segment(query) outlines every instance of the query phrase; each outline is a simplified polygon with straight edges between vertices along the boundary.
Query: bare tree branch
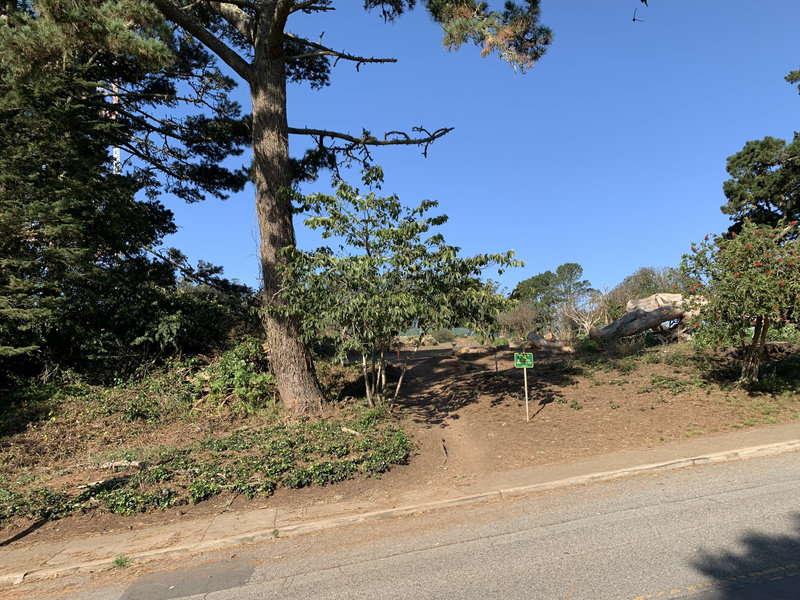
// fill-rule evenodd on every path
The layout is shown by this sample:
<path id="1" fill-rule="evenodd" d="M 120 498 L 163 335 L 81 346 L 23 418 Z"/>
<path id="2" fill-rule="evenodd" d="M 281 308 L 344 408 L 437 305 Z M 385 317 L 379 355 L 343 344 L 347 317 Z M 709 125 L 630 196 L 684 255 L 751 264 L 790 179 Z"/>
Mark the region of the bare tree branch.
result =
<path id="1" fill-rule="evenodd" d="M 357 71 L 362 63 L 393 63 L 398 61 L 394 58 L 385 58 L 365 57 L 353 55 L 347 53 L 334 50 L 319 43 L 312 42 L 308 40 L 289 33 L 284 33 L 284 36 L 301 45 L 307 46 L 317 51 L 306 53 L 299 55 L 287 56 L 285 60 L 299 60 L 321 56 L 331 56 L 336 57 L 336 61 L 333 66 L 341 59 L 351 61 L 356 63 Z"/>
<path id="2" fill-rule="evenodd" d="M 373 146 L 415 145 L 424 147 L 423 154 L 427 157 L 427 149 L 430 143 L 452 131 L 453 127 L 441 128 L 431 132 L 422 127 L 415 127 L 411 130 L 424 135 L 417 137 L 412 137 L 404 132 L 395 131 L 387 132 L 382 140 L 375 137 L 365 129 L 360 137 L 340 132 L 317 129 L 288 127 L 289 134 L 310 136 L 316 140 L 319 145 L 323 146 L 325 138 L 344 141 L 346 145 L 334 149 L 340 151 L 352 157 L 355 152 L 365 153 L 368 157 L 368 147 Z"/>
<path id="3" fill-rule="evenodd" d="M 336 11 L 335 7 L 328 6 L 317 4 L 315 0 L 306 0 L 302 2 L 297 2 L 293 8 L 289 11 L 292 13 L 303 11 L 308 13 L 313 12 L 321 12 Z"/>

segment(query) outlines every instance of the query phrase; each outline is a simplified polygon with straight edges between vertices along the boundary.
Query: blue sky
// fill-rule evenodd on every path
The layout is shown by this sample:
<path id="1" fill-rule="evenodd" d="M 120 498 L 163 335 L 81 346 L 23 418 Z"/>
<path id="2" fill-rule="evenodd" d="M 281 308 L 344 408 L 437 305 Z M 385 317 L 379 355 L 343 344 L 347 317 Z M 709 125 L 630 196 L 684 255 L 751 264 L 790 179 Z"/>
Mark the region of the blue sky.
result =
<path id="1" fill-rule="evenodd" d="M 433 198 L 450 220 L 442 230 L 448 242 L 461 247 L 464 255 L 513 249 L 526 266 L 497 276 L 496 271 L 485 273 L 510 291 L 518 281 L 570 261 L 579 263 L 595 288 L 610 288 L 641 267 L 677 266 L 692 241 L 727 228 L 727 217 L 720 212 L 726 158 L 740 150 L 746 141 L 768 136 L 790 139 L 800 123 L 800 94 L 783 77 L 800 66 L 800 1 L 788 0 L 650 0 L 648 8 L 636 0 L 542 0 L 542 22 L 554 29 L 554 42 L 544 57 L 526 75 L 517 74 L 495 55 L 482 59 L 476 47 L 448 53 L 441 45 L 441 31 L 420 8 L 386 25 L 377 13 L 365 13 L 359 0 L 338 1 L 336 12 L 317 16 L 297 15 L 289 30 L 306 35 L 353 54 L 398 58 L 396 64 L 355 66 L 341 61 L 332 74 L 332 85 L 319 92 L 302 85 L 289 89 L 289 124 L 361 133 L 362 126 L 377 134 L 396 129 L 455 127 L 454 131 L 430 146 L 427 159 L 413 147 L 376 150 L 374 158 L 386 171 L 385 193 L 397 193 L 407 205 Z M 167 197 L 165 204 L 174 211 L 180 231 L 164 241 L 184 251 L 194 261 L 202 259 L 224 267 L 226 276 L 258 286 L 258 245 L 252 187 L 228 200 L 189 205 Z M 297 220 L 298 246 L 315 248 L 318 238 Z M 307 192 L 331 190 L 330 177 L 323 175 Z M 289 148 L 300 155 L 305 140 L 292 137 Z M 249 112 L 249 95 L 243 86 L 237 97 Z M 348 180 L 358 182 L 358 169 L 349 170 Z"/>

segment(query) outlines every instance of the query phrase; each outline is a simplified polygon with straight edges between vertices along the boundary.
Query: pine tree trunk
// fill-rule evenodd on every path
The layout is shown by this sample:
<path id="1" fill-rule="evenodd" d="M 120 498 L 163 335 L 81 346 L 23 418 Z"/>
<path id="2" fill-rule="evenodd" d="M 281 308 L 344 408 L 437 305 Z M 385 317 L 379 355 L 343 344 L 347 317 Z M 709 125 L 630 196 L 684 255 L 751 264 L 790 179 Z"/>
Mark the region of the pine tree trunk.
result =
<path id="1" fill-rule="evenodd" d="M 253 176 L 256 187 L 256 206 L 260 236 L 260 252 L 264 307 L 268 309 L 280 302 L 276 296 L 280 286 L 280 278 L 276 268 L 281 260 L 279 253 L 282 248 L 295 244 L 291 202 L 288 192 L 291 184 L 289 166 L 285 70 L 282 56 L 269 56 L 266 43 L 256 45 L 251 92 L 253 107 Z M 326 407 L 326 402 L 316 377 L 310 352 L 300 340 L 300 327 L 297 318 L 278 316 L 267 310 L 264 323 L 271 363 L 278 382 L 278 390 L 285 409 L 293 415 L 322 413 Z"/>

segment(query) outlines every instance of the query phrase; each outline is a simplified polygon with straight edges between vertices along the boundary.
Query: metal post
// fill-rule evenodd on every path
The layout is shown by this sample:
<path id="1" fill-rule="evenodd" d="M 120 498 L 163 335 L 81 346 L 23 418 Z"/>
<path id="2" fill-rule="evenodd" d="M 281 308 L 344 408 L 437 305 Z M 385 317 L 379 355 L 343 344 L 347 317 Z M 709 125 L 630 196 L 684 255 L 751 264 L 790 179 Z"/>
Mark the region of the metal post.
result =
<path id="1" fill-rule="evenodd" d="M 529 401 L 528 394 L 527 373 L 527 368 L 523 368 L 524 375 L 525 391 L 526 413 L 526 422 L 530 421 L 529 420 Z"/>

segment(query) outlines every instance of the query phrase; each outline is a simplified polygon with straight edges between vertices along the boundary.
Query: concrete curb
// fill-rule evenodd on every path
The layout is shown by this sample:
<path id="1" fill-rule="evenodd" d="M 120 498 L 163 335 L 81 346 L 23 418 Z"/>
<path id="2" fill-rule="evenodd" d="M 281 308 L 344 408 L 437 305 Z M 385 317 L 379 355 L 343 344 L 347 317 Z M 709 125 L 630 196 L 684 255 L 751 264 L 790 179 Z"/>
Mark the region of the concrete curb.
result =
<path id="1" fill-rule="evenodd" d="M 270 529 L 266 529 L 193 544 L 185 544 L 134 553 L 125 556 L 133 563 L 145 563 L 149 561 L 189 556 L 206 552 L 222 550 L 248 543 L 256 543 L 273 539 L 278 536 L 294 536 L 353 524 L 391 519 L 412 514 L 530 495 L 543 492 L 696 466 L 783 454 L 800 450 L 800 439 L 763 445 L 632 467 L 609 471 L 467 495 L 455 498 L 399 507 L 332 516 Z M 49 568 L 39 568 L 28 571 L 11 573 L 0 576 L 0 584 L 16 585 L 23 582 L 54 578 L 63 575 L 91 572 L 108 569 L 112 560 L 107 558 Z"/>
<path id="2" fill-rule="evenodd" d="M 575 477 L 556 481 L 498 490 L 503 498 L 508 498 L 580 485 L 592 484 L 611 480 L 696 466 L 781 454 L 800 450 L 800 440 L 758 446 L 731 451 L 722 452 L 688 458 L 648 464 L 639 466 Z"/>

